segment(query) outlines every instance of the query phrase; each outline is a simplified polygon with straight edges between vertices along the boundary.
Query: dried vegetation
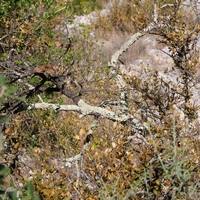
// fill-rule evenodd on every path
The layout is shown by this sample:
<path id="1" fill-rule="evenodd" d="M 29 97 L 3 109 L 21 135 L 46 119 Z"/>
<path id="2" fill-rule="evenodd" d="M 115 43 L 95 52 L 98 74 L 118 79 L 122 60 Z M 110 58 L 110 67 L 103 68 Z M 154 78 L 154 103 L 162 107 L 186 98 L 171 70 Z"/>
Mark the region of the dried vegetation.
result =
<path id="1" fill-rule="evenodd" d="M 7 98 L 5 103 L 1 105 L 1 111 L 10 115 L 10 122 L 3 126 L 5 142 L 2 163 L 10 168 L 12 172 L 6 177 L 7 185 L 11 186 L 9 180 L 13 182 L 12 187 L 20 191 L 21 196 L 25 195 L 21 185 L 25 185 L 28 178 L 32 179 L 36 192 L 41 199 L 133 199 L 161 200 L 174 199 L 200 199 L 200 175 L 199 122 L 197 116 L 198 107 L 192 100 L 191 90 L 197 83 L 196 74 L 198 70 L 199 54 L 196 44 L 200 28 L 196 18 L 190 18 L 181 11 L 182 1 L 159 1 L 159 6 L 174 3 L 174 7 L 168 6 L 158 14 L 172 16 L 164 19 L 159 16 L 159 20 L 165 20 L 163 28 L 151 32 L 136 42 L 120 59 L 119 65 L 125 68 L 138 59 L 145 61 L 152 58 L 151 62 L 140 65 L 140 74 L 129 76 L 127 72 L 121 72 L 127 84 L 126 90 L 129 96 L 129 105 L 130 113 L 138 117 L 149 133 L 141 132 L 145 139 L 135 139 L 131 123 L 118 121 L 113 122 L 106 119 L 100 119 L 97 128 L 89 139 L 88 132 L 91 128 L 93 117 L 88 115 L 81 119 L 76 112 L 44 110 L 34 110 L 19 112 L 21 107 L 17 107 L 19 100 Z M 54 1 L 56 2 L 47 1 L 43 4 L 38 3 L 37 14 L 34 9 L 28 12 L 29 3 L 23 7 L 14 7 L 10 16 L 5 13 L 1 17 L 1 47 L 0 68 L 1 72 L 7 79 L 7 84 L 12 84 L 19 88 L 14 95 L 20 97 L 25 95 L 27 104 L 43 101 L 50 103 L 63 104 L 74 104 L 72 100 L 63 95 L 55 93 L 52 82 L 48 81 L 40 87 L 43 80 L 34 75 L 26 79 L 26 82 L 18 82 L 13 78 L 16 73 L 33 74 L 32 70 L 48 64 L 59 67 L 56 75 L 60 76 L 66 73 L 66 85 L 75 90 L 77 96 L 81 94 L 84 99 L 92 105 L 98 106 L 102 102 L 109 99 L 117 100 L 118 90 L 107 65 L 107 61 L 129 36 L 146 27 L 153 19 L 153 1 L 144 1 L 130 0 L 121 2 L 115 1 L 108 16 L 102 16 L 94 23 L 80 31 L 80 33 L 68 40 L 66 35 L 58 31 L 55 26 L 65 18 L 66 13 L 61 11 L 57 12 L 67 2 Z M 86 1 L 74 1 L 75 14 L 89 13 L 107 1 L 100 1 L 89 7 Z M 165 67 L 149 52 L 153 49 L 163 49 L 166 45 L 169 49 L 169 66 Z M 167 74 L 178 69 L 179 76 L 176 82 L 168 82 L 159 77 L 158 71 L 163 71 Z M 67 163 L 66 158 L 72 157 L 81 152 L 84 158 L 75 162 Z M 39 89 L 30 93 L 25 90 L 25 83 L 33 85 Z M 70 6 L 65 9 L 68 15 L 68 20 L 73 23 L 73 14 Z M 114 111 L 118 109 L 118 105 L 112 107 L 108 105 L 106 109 Z M 88 35 L 92 29 L 94 32 L 96 41 Z M 86 151 L 82 148 L 88 142 Z M 80 7 L 81 2 L 84 6 L 85 10 Z M 103 41 L 104 45 L 101 46 L 99 41 Z M 51 76 L 45 71 L 46 77 Z"/>

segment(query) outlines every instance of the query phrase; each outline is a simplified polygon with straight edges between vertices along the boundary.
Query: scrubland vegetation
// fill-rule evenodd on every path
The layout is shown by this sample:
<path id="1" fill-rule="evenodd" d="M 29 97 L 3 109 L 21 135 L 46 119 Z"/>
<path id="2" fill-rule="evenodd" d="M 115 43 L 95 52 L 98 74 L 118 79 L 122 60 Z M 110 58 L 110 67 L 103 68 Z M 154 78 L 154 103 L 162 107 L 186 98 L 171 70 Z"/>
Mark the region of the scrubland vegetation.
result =
<path id="1" fill-rule="evenodd" d="M 199 81 L 199 46 L 198 48 L 200 26 L 199 19 L 199 1 L 169 0 L 142 1 L 136 0 L 109 1 L 93 0 L 36 0 L 20 0 L 16 1 L 1 0 L 0 5 L 0 113 L 1 132 L 0 199 L 41 199 L 50 200 L 61 199 L 70 200 L 85 199 L 89 200 L 102 199 L 132 199 L 159 200 L 180 199 L 189 200 L 200 199 L 200 160 L 199 105 L 194 91 L 198 91 Z M 154 38 L 157 43 L 156 47 L 162 51 L 165 46 L 169 50 L 164 53 L 169 57 L 171 64 L 162 68 L 155 62 L 139 64 L 137 74 L 129 65 L 137 59 L 147 59 L 144 38 L 148 36 Z M 75 17 L 89 14 L 96 11 L 96 19 L 86 26 L 82 24 L 74 29 L 69 29 L 74 23 Z M 101 15 L 101 9 L 110 8 L 106 15 Z M 165 75 L 161 77 L 160 72 Z"/>

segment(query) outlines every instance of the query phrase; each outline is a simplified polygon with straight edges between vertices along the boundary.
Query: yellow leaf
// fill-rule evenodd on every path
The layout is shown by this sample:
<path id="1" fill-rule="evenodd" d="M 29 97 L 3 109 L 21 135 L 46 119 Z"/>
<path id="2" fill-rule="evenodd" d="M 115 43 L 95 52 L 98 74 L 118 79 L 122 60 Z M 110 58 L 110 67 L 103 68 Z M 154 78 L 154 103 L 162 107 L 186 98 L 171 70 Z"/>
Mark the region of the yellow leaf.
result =
<path id="1" fill-rule="evenodd" d="M 135 19 L 132 15 L 131 17 L 131 21 L 135 21 Z"/>
<path id="2" fill-rule="evenodd" d="M 105 83 L 106 82 L 102 80 L 100 81 L 99 82 L 100 85 L 104 85 Z"/>
<path id="3" fill-rule="evenodd" d="M 43 189 L 42 192 L 45 196 L 50 196 L 51 194 L 51 190 L 49 189 Z"/>
<path id="4" fill-rule="evenodd" d="M 135 166 L 134 171 L 140 173 L 141 172 L 141 168 L 140 167 L 136 167 Z"/>
<path id="5" fill-rule="evenodd" d="M 132 154 L 132 152 L 130 151 L 126 151 L 126 153 L 128 156 Z"/>
<path id="6" fill-rule="evenodd" d="M 117 121 L 113 123 L 113 128 L 115 129 L 117 126 Z"/>
<path id="7" fill-rule="evenodd" d="M 160 180 L 157 179 L 155 182 L 157 185 L 160 185 Z"/>
<path id="8" fill-rule="evenodd" d="M 34 152 L 38 154 L 40 154 L 41 151 L 40 148 L 34 148 Z"/>
<path id="9" fill-rule="evenodd" d="M 68 171 L 67 173 L 63 168 L 61 171 L 62 174 L 67 176 L 68 175 Z"/>
<path id="10" fill-rule="evenodd" d="M 75 139 L 80 140 L 80 136 L 79 135 L 75 135 L 74 137 Z"/>
<path id="11" fill-rule="evenodd" d="M 105 152 L 104 153 L 106 154 L 111 152 L 112 150 L 112 148 L 106 148 Z"/>
<path id="12" fill-rule="evenodd" d="M 82 127 L 79 132 L 80 135 L 85 135 L 86 133 L 86 127 Z"/>
<path id="13" fill-rule="evenodd" d="M 163 131 L 164 135 L 167 135 L 168 134 L 167 130 L 165 130 Z"/>
<path id="14" fill-rule="evenodd" d="M 114 142 L 112 142 L 112 147 L 115 148 L 116 148 L 117 144 Z"/>
<path id="15" fill-rule="evenodd" d="M 17 149 L 19 146 L 19 142 L 14 145 L 14 149 Z"/>
<path id="16" fill-rule="evenodd" d="M 115 129 L 119 129 L 121 125 L 121 121 L 117 121 L 113 123 L 113 128 Z"/>

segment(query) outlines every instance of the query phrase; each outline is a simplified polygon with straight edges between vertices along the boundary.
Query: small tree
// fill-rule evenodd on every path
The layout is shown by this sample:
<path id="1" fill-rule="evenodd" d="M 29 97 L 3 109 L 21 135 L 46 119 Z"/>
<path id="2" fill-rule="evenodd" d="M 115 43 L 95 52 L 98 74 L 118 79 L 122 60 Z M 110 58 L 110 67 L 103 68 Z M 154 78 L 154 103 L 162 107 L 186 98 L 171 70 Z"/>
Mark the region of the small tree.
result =
<path id="1" fill-rule="evenodd" d="M 72 111 L 80 114 L 80 118 L 92 115 L 93 121 L 87 131 L 84 139 L 79 153 L 69 158 L 56 159 L 60 164 L 66 167 L 76 166 L 76 181 L 71 185 L 80 197 L 94 196 L 87 188 L 98 191 L 100 196 L 107 198 L 111 196 L 138 199 L 166 199 L 183 198 L 192 199 L 199 197 L 193 188 L 197 189 L 199 179 L 194 177 L 199 169 L 195 159 L 199 162 L 196 149 L 190 150 L 184 147 L 186 143 L 185 138 L 190 137 L 190 145 L 194 145 L 194 140 L 191 136 L 197 129 L 194 123 L 196 116 L 196 108 L 193 104 L 192 97 L 192 90 L 196 83 L 195 74 L 199 56 L 196 46 L 199 32 L 198 18 L 194 15 L 197 8 L 194 4 L 191 7 L 194 18 L 186 24 L 185 20 L 187 16 L 184 11 L 184 2 L 180 0 L 168 3 L 161 1 L 154 0 L 154 7 L 151 21 L 146 27 L 133 35 L 113 54 L 107 68 L 110 79 L 105 79 L 106 71 L 100 78 L 88 64 L 87 60 L 83 61 L 81 56 L 92 53 L 74 50 L 76 38 L 68 38 L 61 42 L 56 43 L 46 40 L 42 46 L 34 47 L 40 49 L 40 54 L 21 40 L 19 46 L 17 42 L 18 38 L 10 38 L 9 42 L 15 42 L 12 50 L 3 52 L 8 59 L 2 60 L 1 65 L 2 72 L 6 75 L 9 84 L 16 84 L 22 87 L 16 92 L 17 96 L 26 96 L 26 103 L 8 99 L 1 111 L 13 116 L 23 111 L 38 109 L 60 111 Z M 152 72 L 143 80 L 135 76 L 131 77 L 122 74 L 119 67 L 120 57 L 125 52 L 138 40 L 148 33 L 162 36 L 160 42 L 164 43 L 169 49 L 168 55 L 174 60 L 173 70 L 179 74 L 175 82 L 165 80 L 156 72 Z M 92 97 L 87 97 L 88 92 L 92 92 L 88 86 L 90 74 L 96 82 L 98 91 L 100 85 L 113 84 L 106 91 L 112 90 L 114 99 L 106 99 L 97 105 L 93 105 Z M 101 122 L 101 118 L 114 122 L 115 137 L 110 137 L 109 141 L 102 139 L 94 133 Z M 65 105 L 53 102 L 49 103 L 39 96 L 41 103 L 36 102 L 36 95 L 41 93 L 49 102 L 48 95 L 52 93 L 59 93 L 71 100 L 72 104 Z M 26 29 L 20 26 L 21 34 L 25 34 L 33 30 L 35 38 L 40 28 Z M 80 178 L 89 180 L 87 187 L 81 187 Z M 41 189 L 43 195 L 52 198 L 49 194 L 50 189 Z M 29 63 L 36 58 L 29 55 L 32 50 L 39 60 L 33 61 L 34 65 Z M 98 188 L 104 184 L 109 188 L 101 193 Z M 20 45 L 26 46 L 26 56 L 22 58 L 23 50 Z M 137 116 L 137 110 L 141 110 L 142 116 Z M 93 147 L 97 145 L 99 150 Z M 49 32 L 53 39 L 52 32 Z"/>

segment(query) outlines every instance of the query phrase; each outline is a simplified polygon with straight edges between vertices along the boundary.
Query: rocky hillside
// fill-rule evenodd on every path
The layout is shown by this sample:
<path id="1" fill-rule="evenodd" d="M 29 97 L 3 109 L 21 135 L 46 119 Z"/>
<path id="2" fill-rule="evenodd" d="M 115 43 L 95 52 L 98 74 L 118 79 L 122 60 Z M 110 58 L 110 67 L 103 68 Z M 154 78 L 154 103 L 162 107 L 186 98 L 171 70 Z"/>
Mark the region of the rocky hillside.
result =
<path id="1" fill-rule="evenodd" d="M 200 2 L 191 0 L 181 1 L 158 1 L 158 5 L 151 1 L 126 0 L 118 1 L 86 1 L 82 0 L 66 1 L 39 1 L 35 5 L 31 1 L 19 0 L 16 5 L 5 1 L 3 5 L 8 8 L 11 14 L 0 9 L 1 29 L 0 43 L 1 51 L 0 69 L 3 76 L 0 76 L 0 99 L 1 107 L 0 120 L 9 115 L 10 121 L 6 118 L 1 125 L 4 135 L 4 148 L 2 164 L 10 168 L 10 173 L 6 177 L 0 198 L 7 199 L 13 192 L 17 199 L 63 199 L 67 200 L 88 199 L 142 199 L 153 200 L 184 199 L 191 200 L 200 198 L 200 164 L 199 133 L 200 114 L 199 71 L 200 29 L 199 24 Z M 31 180 L 31 184 L 27 184 L 27 180 Z"/>

